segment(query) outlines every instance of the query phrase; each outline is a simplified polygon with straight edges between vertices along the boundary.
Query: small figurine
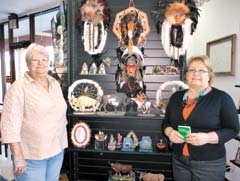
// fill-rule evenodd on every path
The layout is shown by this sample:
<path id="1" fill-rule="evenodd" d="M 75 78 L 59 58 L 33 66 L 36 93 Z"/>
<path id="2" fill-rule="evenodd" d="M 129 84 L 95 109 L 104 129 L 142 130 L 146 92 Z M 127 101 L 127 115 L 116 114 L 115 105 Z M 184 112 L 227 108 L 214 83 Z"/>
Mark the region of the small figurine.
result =
<path id="1" fill-rule="evenodd" d="M 153 150 L 152 145 L 152 140 L 150 136 L 142 136 L 142 139 L 139 144 L 140 146 L 140 147 L 139 151 L 142 152 L 152 152 L 152 148 Z"/>
<path id="2" fill-rule="evenodd" d="M 101 63 L 99 67 L 99 69 L 98 74 L 103 75 L 107 74 L 106 73 L 105 67 L 104 63 Z"/>
<path id="3" fill-rule="evenodd" d="M 90 65 L 89 74 L 97 74 L 97 67 L 95 63 L 93 62 L 91 66 Z"/>
<path id="4" fill-rule="evenodd" d="M 103 107 L 104 112 L 108 113 L 106 112 L 110 111 L 106 108 L 109 106 L 110 106 L 114 109 L 115 113 L 118 111 L 118 110 L 123 112 L 124 108 L 125 110 L 126 105 L 128 105 L 130 101 L 130 99 L 125 95 L 127 94 L 123 93 L 117 92 L 118 93 L 104 95 L 102 96 L 99 107 L 100 111 Z"/>
<path id="5" fill-rule="evenodd" d="M 85 75 L 83 74 L 88 74 L 88 67 L 85 61 L 82 66 L 82 70 L 81 70 L 80 74 Z"/>
<path id="6" fill-rule="evenodd" d="M 137 137 L 135 133 L 134 131 L 133 133 L 132 129 L 127 135 L 126 137 L 131 138 L 131 139 L 133 142 L 133 147 L 136 148 L 139 144 L 138 138 Z"/>
<path id="7" fill-rule="evenodd" d="M 123 174 L 127 174 L 129 176 L 133 176 L 134 174 L 133 170 L 133 166 L 130 164 L 113 163 L 110 163 L 112 170 L 115 171 L 115 175 L 121 176 Z"/>
<path id="8" fill-rule="evenodd" d="M 167 146 L 165 143 L 164 144 L 162 139 L 160 139 L 159 143 L 156 144 L 157 149 L 160 150 L 164 150 Z"/>
<path id="9" fill-rule="evenodd" d="M 95 134 L 95 139 L 98 141 L 105 141 L 107 139 L 107 135 L 105 135 L 103 131 L 99 131 L 99 133 L 97 134 Z"/>
<path id="10" fill-rule="evenodd" d="M 108 148 L 109 150 L 114 151 L 116 147 L 116 141 L 112 133 L 110 136 L 109 144 L 108 142 Z"/>
<path id="11" fill-rule="evenodd" d="M 137 105 L 137 111 L 144 114 L 150 114 L 151 102 L 147 100 L 147 96 L 143 93 L 142 92 L 138 93 L 136 97 L 130 99 L 133 100 Z"/>
<path id="12" fill-rule="evenodd" d="M 97 102 L 98 104 L 97 100 L 87 96 L 81 95 L 83 96 L 76 97 L 78 98 L 73 97 L 70 101 L 70 103 L 75 111 L 86 112 L 96 112 L 97 106 Z M 89 109 L 90 108 L 92 109 Z"/>
<path id="13" fill-rule="evenodd" d="M 100 130 L 98 134 L 95 134 L 95 149 L 104 149 L 105 147 L 105 142 L 107 138 L 107 136 L 108 135 L 104 134 L 105 133 L 101 131 Z"/>
<path id="14" fill-rule="evenodd" d="M 164 181 L 164 177 L 165 178 L 163 174 L 157 173 L 159 174 L 155 173 L 156 174 L 145 172 L 147 173 L 141 172 L 139 178 L 141 179 L 139 180 L 148 181 Z"/>
<path id="15" fill-rule="evenodd" d="M 122 147 L 122 136 L 119 132 L 117 135 L 117 139 L 116 148 L 119 149 Z"/>
<path id="16" fill-rule="evenodd" d="M 134 144 L 132 138 L 129 137 L 125 137 L 123 140 L 122 152 L 123 151 L 134 151 L 134 147 L 135 149 Z"/>

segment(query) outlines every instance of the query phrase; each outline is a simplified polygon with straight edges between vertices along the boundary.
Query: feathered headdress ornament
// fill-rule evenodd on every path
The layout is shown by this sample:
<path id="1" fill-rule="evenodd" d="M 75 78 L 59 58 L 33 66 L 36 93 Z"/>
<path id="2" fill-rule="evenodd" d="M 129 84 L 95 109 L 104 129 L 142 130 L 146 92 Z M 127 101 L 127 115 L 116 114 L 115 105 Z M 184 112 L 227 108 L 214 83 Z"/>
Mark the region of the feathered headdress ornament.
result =
<path id="1" fill-rule="evenodd" d="M 189 15 L 190 10 L 189 10 L 188 6 L 183 3 L 176 2 L 174 3 L 170 3 L 167 7 L 165 13 L 165 17 L 167 21 L 171 24 L 180 24 L 180 25 L 184 23 L 185 20 Z"/>
<path id="2" fill-rule="evenodd" d="M 159 0 L 156 10 L 152 11 L 152 15 L 154 16 L 155 24 L 156 24 L 157 32 L 160 33 L 162 25 L 167 16 L 170 17 L 170 15 L 173 11 L 174 13 L 174 9 L 178 9 L 179 11 L 180 12 L 187 15 L 192 21 L 193 22 L 191 28 L 191 34 L 193 34 L 196 30 L 198 22 L 198 17 L 200 16 L 199 11 L 199 9 L 196 4 L 194 0 Z"/>
<path id="3" fill-rule="evenodd" d="M 106 0 L 83 0 L 80 7 L 78 12 L 76 16 L 76 23 L 78 24 L 82 21 L 88 21 L 94 23 L 92 24 L 97 25 L 102 21 L 103 21 L 105 25 L 109 25 L 110 21 L 110 10 L 105 1 Z"/>

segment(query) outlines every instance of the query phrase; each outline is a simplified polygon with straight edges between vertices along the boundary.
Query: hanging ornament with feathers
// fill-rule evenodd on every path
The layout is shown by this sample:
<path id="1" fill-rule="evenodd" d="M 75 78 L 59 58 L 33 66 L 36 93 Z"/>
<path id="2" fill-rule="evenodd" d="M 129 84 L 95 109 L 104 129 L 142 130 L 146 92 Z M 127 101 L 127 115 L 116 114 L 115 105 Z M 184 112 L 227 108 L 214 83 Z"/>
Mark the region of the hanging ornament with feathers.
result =
<path id="1" fill-rule="evenodd" d="M 156 10 L 154 10 L 152 11 L 152 15 L 153 15 L 157 31 L 159 34 L 161 31 L 162 26 L 164 19 L 165 21 L 165 16 L 166 8 L 167 8 L 169 4 L 177 2 L 184 3 L 189 9 L 189 18 L 193 21 L 192 23 L 191 30 L 191 34 L 193 34 L 196 30 L 198 22 L 198 18 L 200 15 L 199 11 L 200 11 L 195 2 L 195 0 L 159 0 L 157 6 Z"/>
<path id="2" fill-rule="evenodd" d="M 106 42 L 107 36 L 107 32 L 110 21 L 110 11 L 105 1 L 106 0 L 83 0 L 80 8 L 78 13 L 76 17 L 76 22 L 78 26 L 80 26 L 81 31 L 82 39 L 84 46 L 85 51 L 89 53 L 90 55 L 94 55 L 98 54 L 102 52 Z"/>
<path id="3" fill-rule="evenodd" d="M 129 7 L 121 11 L 116 14 L 112 29 L 114 34 L 115 34 L 118 39 L 120 43 L 120 47 L 122 45 L 127 46 L 129 50 L 131 50 L 133 46 L 137 46 L 141 47 L 146 40 L 148 35 L 150 31 L 150 28 L 147 15 L 145 12 L 138 9 L 134 6 L 134 4 L 130 5 L 129 3 Z"/>
<path id="4" fill-rule="evenodd" d="M 188 42 L 191 35 L 196 31 L 198 20 L 199 13 L 195 3 L 193 0 L 178 1 L 174 0 L 160 0 L 158 6 L 158 10 L 151 12 L 153 13 L 158 33 L 161 31 L 161 35 L 163 47 L 167 55 L 173 60 L 178 61 L 180 57 L 185 55 L 188 46 Z"/>
<path id="5" fill-rule="evenodd" d="M 178 60 L 180 56 L 185 54 L 188 44 L 189 39 L 191 32 L 191 27 L 192 21 L 189 17 L 189 9 L 185 4 L 181 3 L 171 3 L 167 8 L 165 14 L 165 19 L 162 25 L 162 29 L 161 36 L 163 47 L 165 51 L 168 56 L 175 60 Z"/>

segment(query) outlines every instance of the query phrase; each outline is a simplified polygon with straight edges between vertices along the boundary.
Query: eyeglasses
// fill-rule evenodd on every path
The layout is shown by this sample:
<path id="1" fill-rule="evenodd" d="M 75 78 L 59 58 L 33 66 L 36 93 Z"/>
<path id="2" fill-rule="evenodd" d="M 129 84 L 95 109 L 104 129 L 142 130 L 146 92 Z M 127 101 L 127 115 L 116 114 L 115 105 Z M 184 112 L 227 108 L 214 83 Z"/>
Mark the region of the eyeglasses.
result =
<path id="1" fill-rule="evenodd" d="M 30 61 L 34 62 L 38 62 L 47 63 L 48 61 L 48 59 L 33 59 Z"/>
<path id="2" fill-rule="evenodd" d="M 189 69 L 187 72 L 191 74 L 195 74 L 196 72 L 202 75 L 203 74 L 208 73 L 208 70 L 200 69 L 199 70 L 193 69 Z"/>

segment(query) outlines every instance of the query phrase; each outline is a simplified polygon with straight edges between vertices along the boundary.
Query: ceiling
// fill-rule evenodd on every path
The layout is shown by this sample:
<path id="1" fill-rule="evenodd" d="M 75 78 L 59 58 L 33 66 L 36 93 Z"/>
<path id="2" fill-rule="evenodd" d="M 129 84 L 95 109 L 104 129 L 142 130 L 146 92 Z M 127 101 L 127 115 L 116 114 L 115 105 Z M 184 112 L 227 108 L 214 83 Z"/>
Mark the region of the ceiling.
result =
<path id="1" fill-rule="evenodd" d="M 0 0 L 0 23 L 2 23 L 8 21 L 8 17 L 10 13 L 14 13 L 18 15 L 19 17 L 23 16 L 28 15 L 39 12 L 49 9 L 59 6 L 62 1 L 63 0 Z"/>

